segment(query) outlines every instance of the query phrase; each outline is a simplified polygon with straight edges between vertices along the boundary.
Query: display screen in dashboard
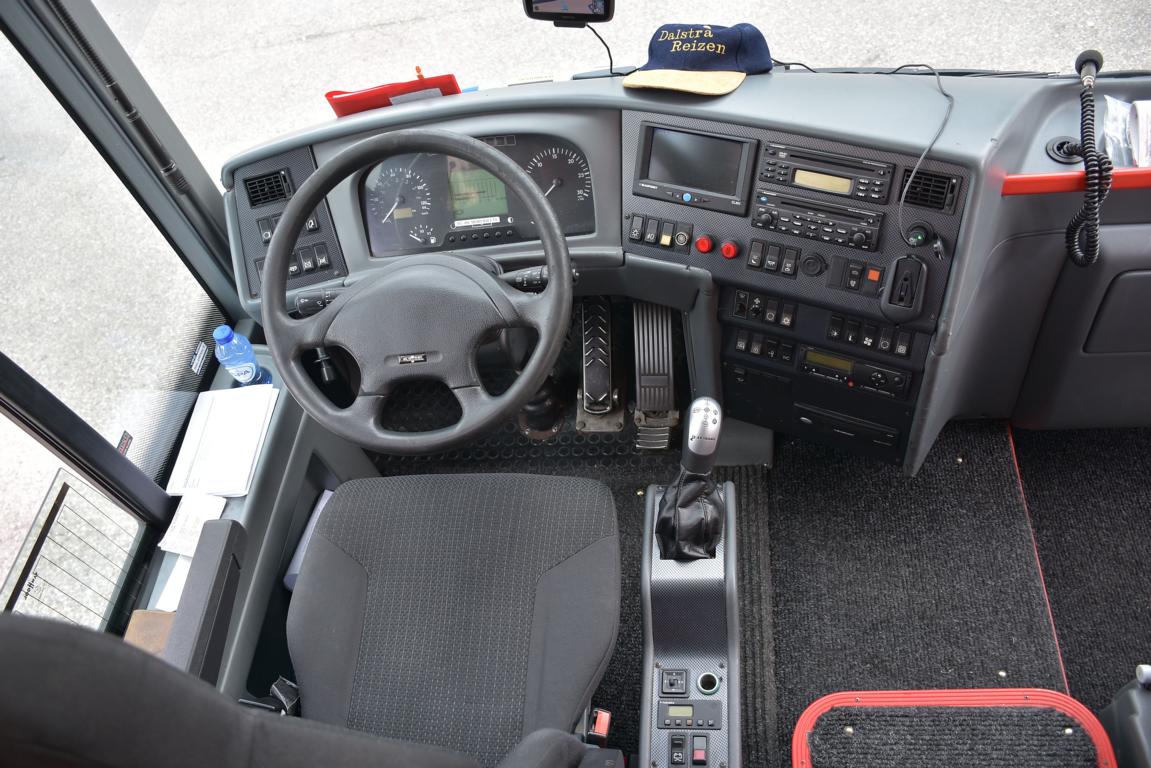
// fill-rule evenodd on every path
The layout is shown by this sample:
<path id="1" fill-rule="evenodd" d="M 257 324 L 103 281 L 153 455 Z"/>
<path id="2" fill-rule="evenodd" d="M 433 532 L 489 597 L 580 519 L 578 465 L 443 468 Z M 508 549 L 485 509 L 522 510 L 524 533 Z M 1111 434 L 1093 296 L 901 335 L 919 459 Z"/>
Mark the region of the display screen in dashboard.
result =
<path id="1" fill-rule="evenodd" d="M 455 158 L 448 158 L 448 182 L 453 215 L 453 228 L 479 226 L 502 223 L 508 215 L 508 195 L 505 185 L 490 173 L 469 162 Z"/>
<path id="2" fill-rule="evenodd" d="M 711 136 L 660 128 L 652 130 L 647 178 L 681 187 L 692 188 L 728 196 L 736 195 L 744 152 L 744 143 Z"/>
<path id="3" fill-rule="evenodd" d="M 538 239 L 538 228 L 522 202 L 495 176 L 466 160 L 436 154 L 411 154 L 394 157 L 365 171 L 360 182 L 362 210 L 372 256 L 383 257 L 438 250 L 448 250 Z M 595 230 L 595 213 L 592 178 L 586 157 L 573 144 L 551 136 L 530 134 L 487 137 L 481 139 L 498 149 L 523 166 L 552 205 L 567 235 L 588 234 Z"/>

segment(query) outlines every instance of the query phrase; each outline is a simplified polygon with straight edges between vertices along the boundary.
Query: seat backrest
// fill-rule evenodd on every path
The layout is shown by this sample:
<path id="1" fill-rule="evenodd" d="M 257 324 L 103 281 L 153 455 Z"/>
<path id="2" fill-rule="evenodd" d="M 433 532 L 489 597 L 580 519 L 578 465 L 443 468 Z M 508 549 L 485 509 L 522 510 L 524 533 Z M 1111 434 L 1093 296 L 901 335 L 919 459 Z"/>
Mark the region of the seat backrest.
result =
<path id="1" fill-rule="evenodd" d="M 112 636 L 54 621 L 7 614 L 0 616 L 0 754 L 4 766 L 34 765 L 41 768 L 140 767 L 292 768 L 299 766 L 398 768 L 479 768 L 474 760 L 454 752 L 376 737 L 298 718 L 280 717 L 243 707 L 220 694 L 215 688 Z"/>

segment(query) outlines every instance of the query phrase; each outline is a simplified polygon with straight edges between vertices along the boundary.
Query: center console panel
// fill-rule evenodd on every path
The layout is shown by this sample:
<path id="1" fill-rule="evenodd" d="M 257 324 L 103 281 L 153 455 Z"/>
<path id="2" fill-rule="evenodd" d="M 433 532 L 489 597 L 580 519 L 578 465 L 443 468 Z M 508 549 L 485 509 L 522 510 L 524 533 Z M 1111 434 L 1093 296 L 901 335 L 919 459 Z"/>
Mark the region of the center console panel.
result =
<path id="1" fill-rule="evenodd" d="M 645 621 L 644 693 L 641 717 L 640 765 L 652 768 L 738 768 L 742 765 L 740 743 L 741 725 L 738 602 L 736 579 L 737 548 L 735 539 L 737 508 L 734 484 L 727 482 L 720 487 L 724 501 L 724 522 L 715 557 L 688 561 L 662 559 L 653 526 L 664 488 L 654 485 L 647 488 L 641 592 Z"/>
<path id="2" fill-rule="evenodd" d="M 836 445 L 894 463 L 903 461 L 929 346 L 936 328 L 954 256 L 969 173 L 959 166 L 926 160 L 912 178 L 916 157 L 758 128 L 627 110 L 623 114 L 623 246 L 626 252 L 709 270 L 719 288 L 724 407 L 731 417 Z"/>

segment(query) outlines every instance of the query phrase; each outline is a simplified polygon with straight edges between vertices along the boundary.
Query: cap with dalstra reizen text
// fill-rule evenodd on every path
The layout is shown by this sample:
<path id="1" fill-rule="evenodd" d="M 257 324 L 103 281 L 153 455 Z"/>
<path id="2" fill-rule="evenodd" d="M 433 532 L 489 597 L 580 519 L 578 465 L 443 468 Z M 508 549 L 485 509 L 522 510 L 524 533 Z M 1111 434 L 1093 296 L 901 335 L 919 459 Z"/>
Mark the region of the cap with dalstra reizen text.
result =
<path id="1" fill-rule="evenodd" d="M 753 24 L 741 23 L 730 27 L 702 24 L 667 24 L 658 28 L 650 41 L 648 63 L 623 79 L 623 86 L 630 88 L 658 88 L 712 96 L 728 94 L 738 88 L 748 74 L 769 73 L 773 65 L 768 45 L 762 33 Z"/>

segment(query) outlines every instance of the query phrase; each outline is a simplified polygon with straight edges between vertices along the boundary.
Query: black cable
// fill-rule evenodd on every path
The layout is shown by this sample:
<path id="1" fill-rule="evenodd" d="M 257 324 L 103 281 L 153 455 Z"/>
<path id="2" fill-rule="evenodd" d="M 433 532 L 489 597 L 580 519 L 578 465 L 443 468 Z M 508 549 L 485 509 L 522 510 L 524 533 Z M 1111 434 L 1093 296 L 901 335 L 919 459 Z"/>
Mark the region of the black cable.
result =
<path id="1" fill-rule="evenodd" d="M 897 211 L 897 226 L 900 237 L 905 243 L 912 244 L 903 226 L 903 215 L 906 197 L 923 162 L 946 128 L 953 110 L 955 101 L 953 96 L 943 88 L 942 82 L 939 74 L 932 66 L 925 64 L 907 64 L 879 74 L 894 75 L 907 68 L 921 68 L 933 73 L 938 90 L 947 100 L 948 104 L 943 118 L 934 136 L 919 156 L 909 176 L 901 194 Z M 942 247 L 942 243 L 937 236 L 935 246 L 938 255 Z"/>
<path id="2" fill-rule="evenodd" d="M 609 72 L 611 76 L 618 76 L 614 71 L 614 63 L 611 49 L 602 36 L 596 31 L 592 25 L 588 24 L 586 26 L 599 40 L 606 50 L 609 58 Z"/>
<path id="3" fill-rule="evenodd" d="M 1069 146 L 1067 151 L 1082 156 L 1085 174 L 1085 189 L 1083 205 L 1073 217 L 1066 230 L 1065 240 L 1069 258 L 1076 266 L 1085 267 L 1097 262 L 1100 254 L 1100 208 L 1111 188 L 1113 166 L 1110 159 L 1097 151 L 1095 139 L 1095 116 L 1094 77 L 1086 77 L 1080 94 L 1081 116 L 1081 143 Z"/>
<path id="4" fill-rule="evenodd" d="M 772 62 L 774 66 L 795 67 L 801 67 L 810 72 L 818 74 L 816 70 L 801 62 L 787 62 L 772 58 Z"/>

